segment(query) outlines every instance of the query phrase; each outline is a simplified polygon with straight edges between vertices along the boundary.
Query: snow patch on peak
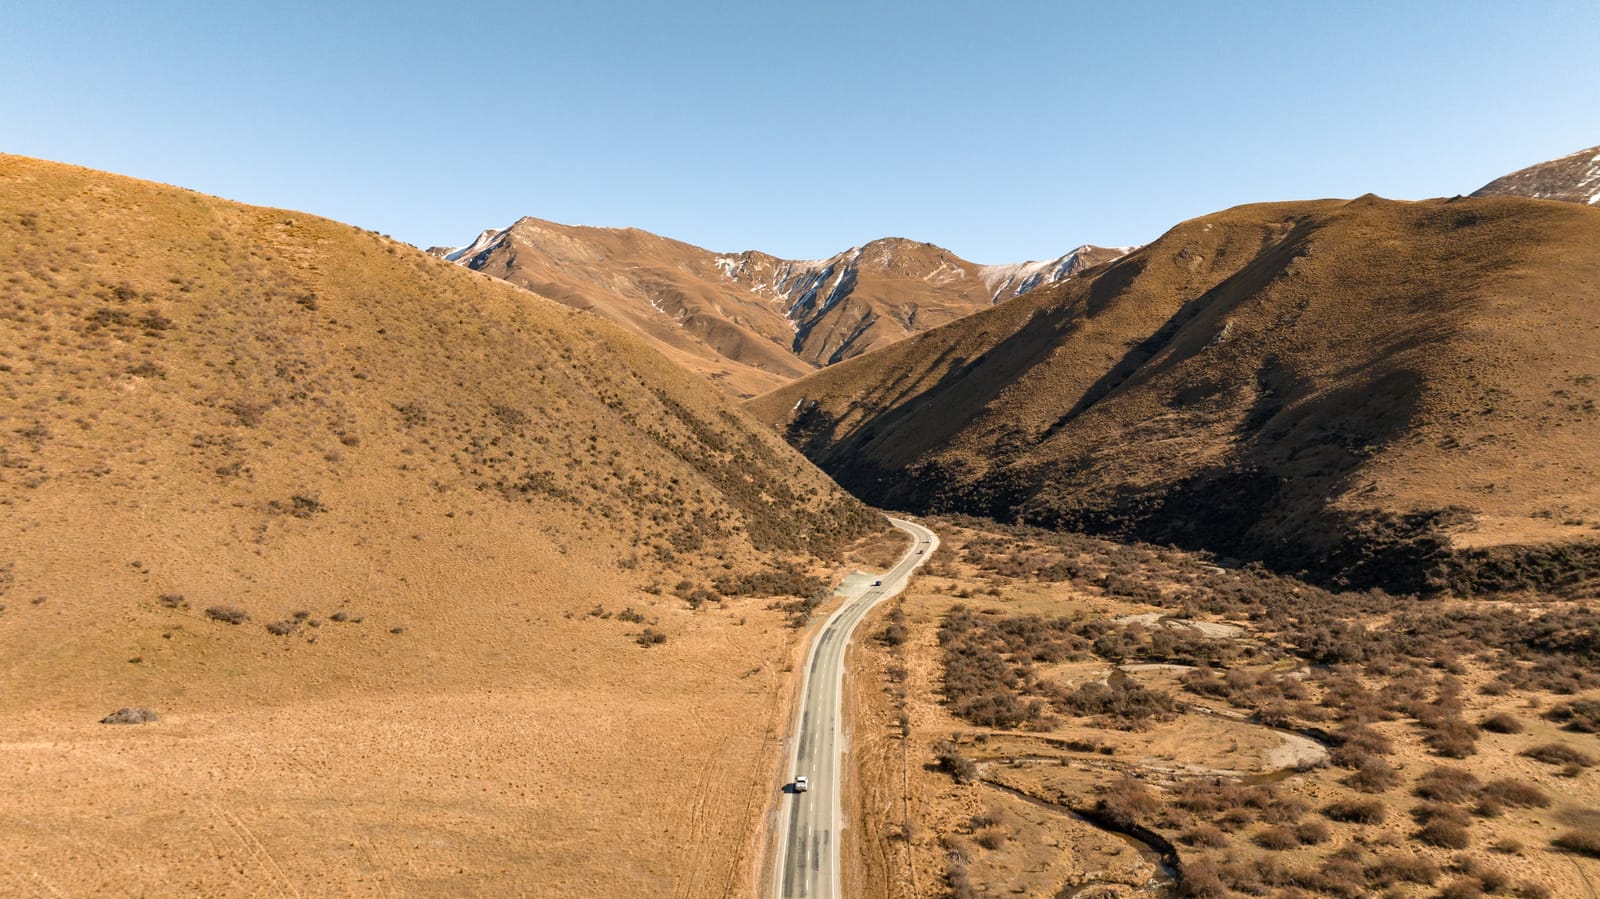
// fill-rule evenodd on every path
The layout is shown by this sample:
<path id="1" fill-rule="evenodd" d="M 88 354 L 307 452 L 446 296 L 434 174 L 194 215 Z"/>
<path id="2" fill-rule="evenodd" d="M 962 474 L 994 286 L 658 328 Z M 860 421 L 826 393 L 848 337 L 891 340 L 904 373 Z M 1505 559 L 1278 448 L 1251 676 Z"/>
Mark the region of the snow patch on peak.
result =
<path id="1" fill-rule="evenodd" d="M 992 305 L 1015 297 L 1041 286 L 1055 283 L 1070 278 L 1091 265 L 1091 255 L 1097 248 L 1085 244 L 1053 260 L 1031 261 L 1002 265 L 979 266 L 978 275 L 993 293 L 990 301 Z M 1119 257 L 1131 251 L 1131 247 L 1108 248 Z"/>
<path id="2" fill-rule="evenodd" d="M 470 266 L 471 260 L 484 252 L 497 246 L 502 237 L 509 232 L 509 229 L 484 229 L 469 245 L 449 250 L 443 254 L 443 258 L 454 263 Z"/>

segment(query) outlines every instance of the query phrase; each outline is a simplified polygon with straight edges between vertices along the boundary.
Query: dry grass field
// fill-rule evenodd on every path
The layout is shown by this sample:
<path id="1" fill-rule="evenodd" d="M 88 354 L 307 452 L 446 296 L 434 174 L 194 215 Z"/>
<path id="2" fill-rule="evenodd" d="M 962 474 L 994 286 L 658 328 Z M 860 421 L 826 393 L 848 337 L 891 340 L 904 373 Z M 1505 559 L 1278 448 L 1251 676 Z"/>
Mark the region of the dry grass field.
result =
<path id="1" fill-rule="evenodd" d="M 608 323 L 350 226 L 65 166 L 0 156 L 0 747 L 0 895 L 751 895 L 762 821 L 776 777 L 799 605 L 835 573 L 852 541 L 884 525 L 719 392 Z M 123 707 L 154 712 L 147 724 L 100 724 Z"/>
<path id="2" fill-rule="evenodd" d="M 1394 896 L 1586 897 L 1600 885 L 1600 857 L 1594 852 L 1600 809 L 1600 607 L 1531 595 L 1494 602 L 1335 594 L 1257 569 L 1225 569 L 1206 558 L 1156 546 L 1126 545 L 961 519 L 932 521 L 945 543 L 903 600 L 876 611 L 855 657 L 857 724 L 848 789 L 861 863 L 849 873 L 864 896 Z"/>
<path id="3" fill-rule="evenodd" d="M 1245 206 L 1191 220 L 1117 262 L 812 375 L 749 403 L 855 494 L 886 508 L 957 512 L 1210 550 L 1337 584 L 1407 593 L 1441 589 L 1482 592 L 1533 587 L 1594 596 L 1600 567 L 1600 404 L 1600 208 L 1522 199 L 1455 199 L 1406 203 L 1367 198 Z"/>

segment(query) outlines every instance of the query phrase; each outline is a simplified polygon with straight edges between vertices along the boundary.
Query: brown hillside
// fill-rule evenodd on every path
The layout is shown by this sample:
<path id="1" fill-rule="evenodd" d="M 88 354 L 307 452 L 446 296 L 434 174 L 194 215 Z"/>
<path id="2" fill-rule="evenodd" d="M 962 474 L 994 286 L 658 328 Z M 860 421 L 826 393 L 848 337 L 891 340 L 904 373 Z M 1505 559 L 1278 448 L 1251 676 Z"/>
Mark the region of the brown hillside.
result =
<path id="1" fill-rule="evenodd" d="M 718 383 L 736 395 L 753 395 L 793 379 L 813 369 L 788 350 L 794 332 L 779 308 L 729 282 L 708 251 L 639 230 L 578 227 L 525 218 L 512 225 L 496 243 L 465 262 L 471 268 L 528 288 L 565 304 L 596 313 L 649 340 L 678 363 Z"/>
<path id="2" fill-rule="evenodd" d="M 1526 585 L 1592 592 L 1600 511 L 1600 355 L 1600 209 L 1505 199 L 1400 203 L 1368 198 L 1249 206 L 1193 220 L 1109 267 L 804 379 L 751 404 L 857 495 L 891 508 L 962 511 L 1200 547 L 1350 582 L 1410 591 L 1445 585 L 1485 589 Z"/>
<path id="3" fill-rule="evenodd" d="M 790 261 L 753 251 L 723 255 L 639 230 L 568 226 L 526 217 L 499 234 L 488 232 L 459 256 L 462 264 L 604 317 L 651 341 L 676 361 L 709 378 L 737 396 L 751 397 L 824 366 L 892 343 L 1120 255 L 1121 251 L 1087 246 L 1051 262 L 1006 266 L 978 266 L 934 245 L 895 238 L 879 240 L 820 261 Z"/>
<path id="4" fill-rule="evenodd" d="M 711 387 L 612 325 L 346 225 L 45 162 L 0 155 L 0 506 L 0 894 L 256 894 L 699 895 L 743 892 L 774 765 L 791 631 L 767 598 L 729 598 L 691 610 L 681 595 L 788 558 L 803 571 L 844 538 L 874 527 L 875 517 Z M 161 720 L 133 727 L 96 723 L 119 706 L 150 707 Z M 640 646 L 646 627 L 667 642 Z"/>

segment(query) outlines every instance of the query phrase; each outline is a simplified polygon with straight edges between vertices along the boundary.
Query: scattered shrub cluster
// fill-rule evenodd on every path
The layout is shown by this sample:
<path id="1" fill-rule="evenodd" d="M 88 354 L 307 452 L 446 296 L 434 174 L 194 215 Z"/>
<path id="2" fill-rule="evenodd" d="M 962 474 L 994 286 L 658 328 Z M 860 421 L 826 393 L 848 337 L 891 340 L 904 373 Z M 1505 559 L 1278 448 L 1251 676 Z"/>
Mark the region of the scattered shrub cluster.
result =
<path id="1" fill-rule="evenodd" d="M 1565 729 L 1576 732 L 1594 734 L 1600 733 L 1600 699 L 1582 699 L 1558 704 L 1550 709 L 1545 716 L 1549 720 L 1561 723 Z"/>
<path id="2" fill-rule="evenodd" d="M 249 613 L 245 611 L 229 605 L 214 605 L 206 609 L 205 613 L 210 619 L 236 625 L 244 623 L 250 619 Z"/>
<path id="3" fill-rule="evenodd" d="M 1181 707 L 1167 692 L 1146 688 L 1131 678 L 1111 679 L 1108 683 L 1088 682 L 1071 691 L 1057 692 L 1053 700 L 1056 708 L 1074 715 L 1104 717 L 1111 725 L 1124 729 L 1137 729 L 1146 726 L 1151 720 L 1164 721 L 1175 717 Z"/>
<path id="4" fill-rule="evenodd" d="M 736 575 L 728 574 L 713 579 L 713 587 L 721 594 L 727 596 L 780 596 L 811 597 L 821 592 L 825 594 L 829 586 L 827 582 L 802 570 L 798 564 L 788 560 L 781 560 L 755 571 Z"/>
<path id="5" fill-rule="evenodd" d="M 945 698 L 956 715 L 981 726 L 1009 728 L 1046 726 L 1047 698 L 1050 687 L 1039 680 L 1034 670 L 1035 662 L 1079 658 L 1086 654 L 1086 642 L 1072 633 L 1074 622 L 1068 619 L 1044 619 L 1037 616 L 994 617 L 982 615 L 961 604 L 950 609 L 939 629 L 938 638 L 943 650 Z"/>

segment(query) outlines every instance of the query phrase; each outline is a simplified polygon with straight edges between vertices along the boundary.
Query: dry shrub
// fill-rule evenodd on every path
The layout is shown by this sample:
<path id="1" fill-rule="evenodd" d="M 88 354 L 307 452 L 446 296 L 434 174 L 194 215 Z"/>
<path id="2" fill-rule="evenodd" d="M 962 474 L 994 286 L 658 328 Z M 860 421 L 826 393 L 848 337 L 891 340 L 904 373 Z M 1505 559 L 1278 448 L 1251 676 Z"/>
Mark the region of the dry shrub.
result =
<path id="1" fill-rule="evenodd" d="M 1350 799 L 1336 802 L 1326 807 L 1322 812 L 1330 819 L 1344 823 L 1373 824 L 1383 823 L 1387 814 L 1387 806 L 1379 800 Z"/>
<path id="2" fill-rule="evenodd" d="M 1436 720 L 1429 724 L 1424 740 L 1436 755 L 1452 758 L 1465 758 L 1476 753 L 1476 745 L 1479 734 L 1477 727 L 1466 721 L 1457 717 L 1449 717 Z"/>
<path id="3" fill-rule="evenodd" d="M 1562 703 L 1551 708 L 1545 715 L 1547 719 L 1561 723 L 1566 730 L 1583 733 L 1600 733 L 1600 699 L 1580 699 Z"/>
<path id="4" fill-rule="evenodd" d="M 1297 824 L 1294 828 L 1294 834 L 1300 845 L 1319 845 L 1331 838 L 1331 830 L 1326 823 L 1314 819 Z"/>
<path id="5" fill-rule="evenodd" d="M 1441 899 L 1478 899 L 1484 895 L 1482 884 L 1474 877 L 1463 877 L 1454 880 L 1444 886 L 1437 895 Z"/>
<path id="6" fill-rule="evenodd" d="M 1265 849 L 1280 851 L 1296 848 L 1301 845 L 1293 827 L 1279 824 L 1267 827 L 1256 834 L 1251 841 Z"/>
<path id="7" fill-rule="evenodd" d="M 1321 894 L 1349 899 L 1359 899 L 1368 895 L 1370 891 L 1363 866 L 1356 859 L 1332 857 L 1325 860 L 1319 871 L 1316 888 Z"/>
<path id="8" fill-rule="evenodd" d="M 1005 831 L 998 827 L 987 827 L 977 832 L 974 839 L 979 845 L 988 850 L 996 850 L 1002 847 L 1008 839 Z"/>
<path id="9" fill-rule="evenodd" d="M 1522 751 L 1521 755 L 1552 765 L 1563 766 L 1575 766 L 1579 768 L 1593 767 L 1594 761 L 1591 756 L 1565 743 L 1547 743 L 1534 746 Z"/>
<path id="10" fill-rule="evenodd" d="M 971 883 L 964 862 L 957 859 L 949 859 L 946 864 L 946 876 L 950 889 L 951 899 L 976 899 L 978 893 Z"/>
<path id="11" fill-rule="evenodd" d="M 1363 723 L 1357 722 L 1344 725 L 1335 732 L 1334 736 L 1339 742 L 1339 749 L 1357 750 L 1378 755 L 1387 755 L 1393 752 L 1393 743 L 1390 738 Z M 1344 767 L 1355 767 L 1349 764 Z"/>
<path id="12" fill-rule="evenodd" d="M 1360 792 L 1369 793 L 1381 793 L 1394 789 L 1401 781 L 1401 776 L 1385 759 L 1375 756 L 1365 756 L 1358 764 L 1354 773 L 1344 779 L 1344 783 Z"/>
<path id="13" fill-rule="evenodd" d="M 938 768 L 952 776 L 956 783 L 963 784 L 973 783 L 977 776 L 977 765 L 973 760 L 960 754 L 955 745 L 947 741 L 943 741 L 934 747 Z"/>
<path id="14" fill-rule="evenodd" d="M 1397 853 L 1389 853 L 1379 857 L 1376 863 L 1367 869 L 1368 879 L 1376 886 L 1387 885 L 1399 882 L 1405 882 L 1426 885 L 1434 884 L 1440 875 L 1439 866 L 1429 858 L 1420 855 Z"/>
<path id="15" fill-rule="evenodd" d="M 1464 827 L 1469 824 L 1470 819 L 1466 811 L 1458 806 L 1450 804 L 1430 801 L 1419 804 L 1411 810 L 1411 815 L 1419 824 L 1440 821 L 1454 824 Z"/>
<path id="16" fill-rule="evenodd" d="M 1470 844 L 1470 838 L 1466 826 L 1443 820 L 1433 820 L 1422 826 L 1416 833 L 1416 838 L 1429 845 L 1450 849 L 1466 849 Z"/>
<path id="17" fill-rule="evenodd" d="M 214 605 L 206 609 L 205 613 L 210 619 L 236 625 L 250 620 L 250 615 L 245 611 L 229 605 Z"/>
<path id="18" fill-rule="evenodd" d="M 1471 773 L 1462 769 L 1436 766 L 1418 778 L 1414 793 L 1422 798 L 1444 802 L 1460 802 L 1474 796 L 1482 786 L 1479 780 Z"/>
<path id="19" fill-rule="evenodd" d="M 981 813 L 971 816 L 969 823 L 973 830 L 998 826 L 1003 827 L 1009 823 L 1011 819 L 1009 814 L 1002 808 L 991 806 Z"/>
<path id="20" fill-rule="evenodd" d="M 1079 716 L 1104 716 L 1118 727 L 1140 728 L 1150 719 L 1169 720 L 1177 714 L 1178 706 L 1170 695 L 1163 691 L 1146 689 L 1136 681 L 1130 679 L 1109 684 L 1091 682 L 1083 684 L 1073 691 L 1057 698 L 1056 706 L 1063 711 Z"/>
<path id="21" fill-rule="evenodd" d="M 1258 812 L 1258 817 L 1265 823 L 1295 823 L 1310 810 L 1310 803 L 1295 796 L 1281 796 L 1268 785 L 1262 784 L 1249 797 Z"/>
<path id="22" fill-rule="evenodd" d="M 1566 832 L 1557 837 L 1553 842 L 1556 847 L 1572 852 L 1600 859 L 1600 832 L 1593 830 L 1584 830 L 1574 829 Z"/>
<path id="23" fill-rule="evenodd" d="M 1536 785 L 1520 779 L 1506 778 L 1492 781 L 1485 785 L 1482 792 L 1484 797 L 1502 805 L 1517 807 L 1534 807 L 1541 808 L 1548 807 L 1551 803 L 1550 797 Z"/>
<path id="24" fill-rule="evenodd" d="M 1159 802 L 1153 792 L 1142 782 L 1128 774 L 1122 774 L 1119 778 L 1102 788 L 1102 794 L 1097 803 L 1096 809 L 1115 826 L 1124 829 L 1132 827 L 1140 821 L 1153 815 L 1159 807 Z"/>
<path id="25" fill-rule="evenodd" d="M 1224 899 L 1231 894 L 1214 862 L 1206 858 L 1199 858 L 1185 863 L 1179 894 L 1186 899 Z"/>
<path id="26" fill-rule="evenodd" d="M 1213 824 L 1202 822 L 1191 827 L 1179 836 L 1179 840 L 1187 845 L 1203 848 L 1219 848 L 1228 844 L 1227 836 Z"/>
<path id="27" fill-rule="evenodd" d="M 1520 720 L 1509 713 L 1501 712 L 1484 719 L 1479 726 L 1484 730 L 1499 734 L 1517 734 L 1522 732 L 1524 728 Z"/>

